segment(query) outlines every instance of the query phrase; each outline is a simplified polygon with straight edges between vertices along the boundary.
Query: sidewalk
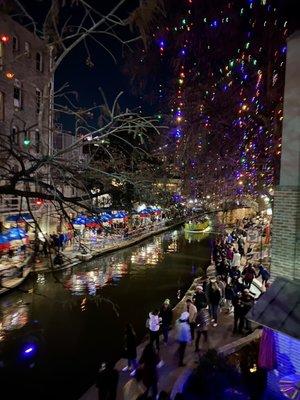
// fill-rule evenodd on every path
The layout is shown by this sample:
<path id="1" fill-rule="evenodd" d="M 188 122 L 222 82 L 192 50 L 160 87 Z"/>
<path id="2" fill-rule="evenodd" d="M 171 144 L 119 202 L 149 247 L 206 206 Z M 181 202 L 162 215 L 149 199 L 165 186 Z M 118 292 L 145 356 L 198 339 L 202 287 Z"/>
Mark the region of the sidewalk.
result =
<path id="1" fill-rule="evenodd" d="M 82 257 L 82 252 L 74 249 L 75 246 L 71 246 L 66 248 L 63 252 L 63 258 L 66 260 L 62 266 L 56 266 L 55 271 L 63 270 L 67 268 L 72 267 L 79 264 L 90 260 L 95 257 L 99 256 L 131 246 L 136 244 L 152 236 L 162 233 L 175 227 L 185 222 L 181 220 L 177 222 L 170 225 L 161 224 L 154 229 L 150 229 L 146 230 L 146 233 L 142 234 L 140 232 L 126 239 L 122 239 L 119 241 L 108 240 L 106 246 L 103 247 L 97 246 L 93 251 L 92 248 L 86 259 L 82 258 L 80 260 L 77 256 Z M 48 272 L 52 271 L 48 257 L 37 257 L 37 259 L 34 270 L 37 272 Z"/>

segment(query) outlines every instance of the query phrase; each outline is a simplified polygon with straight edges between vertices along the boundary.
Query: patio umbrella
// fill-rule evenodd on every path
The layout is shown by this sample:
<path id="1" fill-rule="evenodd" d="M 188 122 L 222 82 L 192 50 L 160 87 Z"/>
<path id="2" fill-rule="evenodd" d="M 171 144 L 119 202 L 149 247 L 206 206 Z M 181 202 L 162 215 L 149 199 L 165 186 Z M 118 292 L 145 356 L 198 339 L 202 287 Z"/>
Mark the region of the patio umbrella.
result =
<path id="1" fill-rule="evenodd" d="M 97 217 L 90 217 L 92 218 L 88 218 L 86 222 L 85 226 L 91 228 L 96 228 L 100 226 L 101 224 L 101 222 L 99 218 Z"/>
<path id="2" fill-rule="evenodd" d="M 280 390 L 283 394 L 286 397 L 293 400 L 300 400 L 300 374 L 292 374 L 284 377 L 279 381 L 279 386 Z"/>
<path id="3" fill-rule="evenodd" d="M 0 250 L 3 251 L 8 250 L 10 246 L 10 243 L 8 237 L 2 234 L 0 236 Z"/>
<path id="4" fill-rule="evenodd" d="M 88 220 L 86 216 L 79 214 L 81 215 L 79 215 L 74 219 L 73 220 L 73 225 L 75 229 L 79 229 L 83 228 L 83 225 L 84 227 L 87 221 Z"/>
<path id="5" fill-rule="evenodd" d="M 17 240 L 21 240 L 27 238 L 28 236 L 27 232 L 23 229 L 18 227 L 12 227 L 14 228 L 10 228 L 7 232 L 6 230 L 5 235 L 8 237 L 9 241 Z"/>
<path id="6" fill-rule="evenodd" d="M 9 222 L 16 222 L 21 221 L 30 222 L 34 222 L 34 221 L 31 214 L 29 213 L 18 213 L 20 214 L 11 215 L 6 218 L 6 221 Z"/>

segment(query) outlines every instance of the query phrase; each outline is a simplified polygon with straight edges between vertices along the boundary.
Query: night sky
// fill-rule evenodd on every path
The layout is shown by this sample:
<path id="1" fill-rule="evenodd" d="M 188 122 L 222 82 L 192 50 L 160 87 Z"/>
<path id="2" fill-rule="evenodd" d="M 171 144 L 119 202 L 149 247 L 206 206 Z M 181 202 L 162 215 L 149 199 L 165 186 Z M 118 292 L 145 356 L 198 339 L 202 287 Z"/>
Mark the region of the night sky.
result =
<path id="1" fill-rule="evenodd" d="M 136 98 L 132 95 L 128 77 L 123 74 L 122 70 L 122 66 L 124 62 L 124 55 L 122 51 L 122 46 L 116 41 L 110 41 L 105 42 L 113 53 L 117 60 L 117 64 L 100 46 L 89 40 L 89 48 L 91 51 L 92 61 L 95 65 L 91 68 L 86 65 L 86 53 L 82 45 L 76 47 L 63 63 L 56 74 L 56 87 L 60 87 L 64 82 L 69 82 L 71 89 L 77 92 L 79 105 L 87 107 L 102 103 L 98 89 L 101 85 L 109 101 L 113 101 L 114 97 L 121 91 L 125 91 L 120 102 L 123 107 L 135 108 L 141 105 L 150 113 L 152 108 L 141 103 L 140 99 Z M 291 26 L 295 29 L 300 28 L 299 23 L 299 18 L 297 18 L 296 7 L 297 0 L 274 0 L 274 2 L 288 18 Z M 51 0 L 23 0 L 22 2 L 28 10 L 37 20 L 41 20 L 49 6 Z M 108 11 L 120 1 L 118 0 L 91 0 L 87 2 L 92 5 L 98 10 L 103 13 Z M 121 17 L 127 17 L 132 10 L 138 5 L 139 0 L 127 0 L 121 10 Z M 124 28 L 122 35 L 123 39 L 133 37 L 133 33 L 130 32 L 128 28 Z"/>

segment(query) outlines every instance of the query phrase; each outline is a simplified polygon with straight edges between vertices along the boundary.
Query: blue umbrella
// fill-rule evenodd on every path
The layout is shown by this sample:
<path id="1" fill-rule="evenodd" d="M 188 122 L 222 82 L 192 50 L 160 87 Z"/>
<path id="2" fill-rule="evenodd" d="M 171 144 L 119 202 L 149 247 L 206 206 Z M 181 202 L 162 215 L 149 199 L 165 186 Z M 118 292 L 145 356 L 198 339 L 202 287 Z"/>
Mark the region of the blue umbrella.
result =
<path id="1" fill-rule="evenodd" d="M 88 220 L 89 219 L 85 216 L 83 215 L 79 215 L 73 220 L 73 224 L 78 225 L 85 225 Z"/>
<path id="2" fill-rule="evenodd" d="M 0 234 L 0 249 L 3 250 L 8 249 L 9 247 L 9 240 L 7 236 L 3 234 Z"/>
<path id="3" fill-rule="evenodd" d="M 10 241 L 15 240 L 21 240 L 27 237 L 28 235 L 26 231 L 24 229 L 16 227 L 12 227 L 14 228 L 10 228 L 7 232 L 6 230 L 5 234 L 8 238 Z"/>
<path id="4" fill-rule="evenodd" d="M 117 219 L 122 219 L 127 215 L 123 212 L 117 212 L 117 213 L 112 215 L 112 218 Z"/>
<path id="5" fill-rule="evenodd" d="M 18 213 L 20 214 L 11 215 L 6 218 L 6 221 L 9 222 L 16 222 L 22 220 L 29 222 L 33 222 L 34 221 L 31 214 L 29 213 Z"/>

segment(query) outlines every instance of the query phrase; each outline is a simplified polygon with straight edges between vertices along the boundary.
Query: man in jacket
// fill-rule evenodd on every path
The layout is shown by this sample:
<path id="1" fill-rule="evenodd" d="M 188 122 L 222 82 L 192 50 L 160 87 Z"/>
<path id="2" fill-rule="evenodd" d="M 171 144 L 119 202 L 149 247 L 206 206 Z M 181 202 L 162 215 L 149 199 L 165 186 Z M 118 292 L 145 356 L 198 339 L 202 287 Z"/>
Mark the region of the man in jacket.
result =
<path id="1" fill-rule="evenodd" d="M 187 299 L 186 302 L 186 310 L 189 314 L 189 321 L 191 332 L 191 339 L 194 340 L 194 334 L 196 322 L 197 310 L 196 306 L 192 303 L 191 299 Z"/>
<path id="2" fill-rule="evenodd" d="M 197 311 L 200 311 L 202 309 L 207 307 L 207 299 L 205 294 L 201 285 L 197 285 L 196 287 L 196 291 L 193 297 L 193 301 L 197 309 Z"/>
<path id="3" fill-rule="evenodd" d="M 159 316 L 161 319 L 161 327 L 164 343 L 167 344 L 168 340 L 168 333 L 172 323 L 173 316 L 173 312 L 170 306 L 170 300 L 166 299 L 163 304 L 160 310 Z"/>

